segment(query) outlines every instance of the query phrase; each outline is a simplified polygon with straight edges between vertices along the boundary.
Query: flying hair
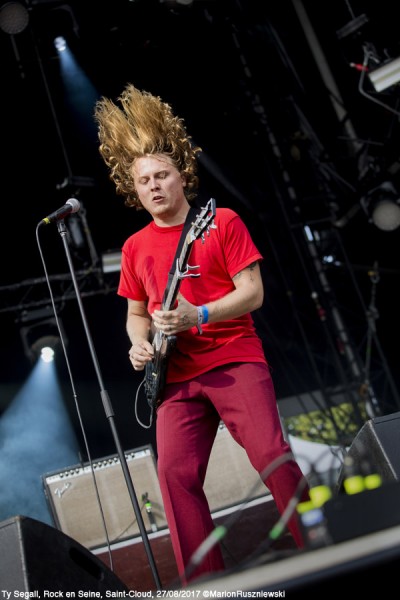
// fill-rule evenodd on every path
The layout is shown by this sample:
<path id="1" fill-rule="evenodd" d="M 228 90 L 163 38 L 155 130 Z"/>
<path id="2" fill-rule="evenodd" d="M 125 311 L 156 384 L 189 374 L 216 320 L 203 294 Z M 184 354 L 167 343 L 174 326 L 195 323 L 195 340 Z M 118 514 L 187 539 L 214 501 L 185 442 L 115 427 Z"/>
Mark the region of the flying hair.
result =
<path id="1" fill-rule="evenodd" d="M 174 115 L 170 106 L 159 98 L 146 91 L 139 90 L 128 83 L 118 100 L 119 106 L 108 98 L 102 97 L 95 105 L 94 117 L 98 126 L 99 148 L 100 153 L 109 170 L 109 176 L 116 186 L 116 192 L 125 197 L 125 204 L 138 210 L 143 208 L 135 189 L 132 171 L 132 167 L 136 159 L 147 155 L 162 154 L 167 155 L 173 162 L 178 171 L 185 176 L 186 181 L 185 194 L 188 201 L 192 201 L 196 196 L 198 184 L 196 155 L 202 149 L 193 145 L 190 137 L 187 133 L 183 119 Z"/>

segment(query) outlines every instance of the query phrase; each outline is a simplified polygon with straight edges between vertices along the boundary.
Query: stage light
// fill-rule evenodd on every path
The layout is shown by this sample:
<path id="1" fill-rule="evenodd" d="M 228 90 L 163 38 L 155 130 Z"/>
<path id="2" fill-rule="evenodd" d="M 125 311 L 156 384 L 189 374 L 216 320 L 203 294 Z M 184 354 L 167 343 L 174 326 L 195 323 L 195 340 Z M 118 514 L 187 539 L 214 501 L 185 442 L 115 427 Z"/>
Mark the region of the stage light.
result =
<path id="1" fill-rule="evenodd" d="M 55 351 L 57 347 L 60 343 L 60 338 L 57 336 L 43 336 L 37 339 L 31 346 L 31 350 L 35 357 L 39 357 L 45 362 L 53 362 L 55 355 Z"/>
<path id="2" fill-rule="evenodd" d="M 368 73 L 368 76 L 374 87 L 376 92 L 380 92 L 397 83 L 400 81 L 400 57 L 396 59 L 386 63 L 376 69 L 373 70 Z"/>
<path id="3" fill-rule="evenodd" d="M 7 2 L 0 7 L 0 28 L 6 33 L 13 35 L 23 32 L 29 24 L 29 14 L 27 9 L 20 2 Z"/>
<path id="4" fill-rule="evenodd" d="M 61 320 L 58 317 L 58 324 L 54 317 L 31 322 L 26 326 L 21 327 L 20 332 L 21 337 L 25 354 L 33 365 L 39 358 L 45 362 L 52 362 L 55 358 L 55 353 L 61 345 L 60 327 L 65 345 L 66 340 Z M 25 315 L 25 322 L 29 320 L 29 316 Z"/>
<path id="5" fill-rule="evenodd" d="M 380 229 L 384 231 L 390 231 L 394 230 L 398 228 L 400 224 L 400 206 L 393 201 L 388 199 L 383 199 L 375 205 L 372 211 L 372 220 L 375 225 Z"/>
<path id="6" fill-rule="evenodd" d="M 62 36 L 57 36 L 54 40 L 54 45 L 58 52 L 62 52 L 66 50 L 67 46 L 67 44 L 66 39 Z"/>
<path id="7" fill-rule="evenodd" d="M 361 205 L 368 217 L 369 221 L 375 225 L 379 229 L 383 231 L 395 231 L 400 225 L 400 199 L 398 194 L 392 183 L 388 182 L 384 182 L 379 186 L 370 191 L 368 194 L 361 199 Z"/>

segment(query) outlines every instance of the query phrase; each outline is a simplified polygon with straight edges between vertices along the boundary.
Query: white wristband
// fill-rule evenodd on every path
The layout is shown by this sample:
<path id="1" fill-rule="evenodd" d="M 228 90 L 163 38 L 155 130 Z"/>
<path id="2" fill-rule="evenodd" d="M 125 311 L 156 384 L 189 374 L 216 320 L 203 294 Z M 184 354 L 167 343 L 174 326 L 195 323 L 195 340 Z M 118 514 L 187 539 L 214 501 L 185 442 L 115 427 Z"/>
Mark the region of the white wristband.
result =
<path id="1" fill-rule="evenodd" d="M 201 335 L 203 332 L 201 326 L 203 322 L 203 311 L 201 306 L 198 306 L 197 309 L 197 325 L 198 333 Z"/>

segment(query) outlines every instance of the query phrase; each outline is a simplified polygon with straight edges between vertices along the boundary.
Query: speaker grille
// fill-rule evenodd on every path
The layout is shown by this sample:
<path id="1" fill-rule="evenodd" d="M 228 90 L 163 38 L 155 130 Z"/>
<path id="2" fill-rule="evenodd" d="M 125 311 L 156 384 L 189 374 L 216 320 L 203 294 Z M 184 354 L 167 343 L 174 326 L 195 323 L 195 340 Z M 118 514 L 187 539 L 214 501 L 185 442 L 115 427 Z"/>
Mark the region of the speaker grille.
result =
<path id="1" fill-rule="evenodd" d="M 251 464 L 246 452 L 233 438 L 226 426 L 221 423 L 211 453 L 205 481 L 204 489 L 212 512 L 238 504 L 245 500 L 249 500 L 268 495 L 270 493 L 262 481 L 258 473 Z"/>
<path id="2" fill-rule="evenodd" d="M 44 483 L 45 493 L 55 522 L 58 528 L 89 549 L 105 545 L 107 541 L 93 479 L 95 477 L 106 524 L 110 544 L 138 535 L 139 528 L 119 458 L 114 455 L 93 462 L 93 471 L 89 464 L 73 467 L 63 472 L 44 475 Z M 151 446 L 145 446 L 125 453 L 125 457 L 146 529 L 150 533 L 152 525 L 146 512 L 144 495 L 148 497 L 152 506 L 152 514 L 158 528 L 167 527 L 154 456 Z"/>

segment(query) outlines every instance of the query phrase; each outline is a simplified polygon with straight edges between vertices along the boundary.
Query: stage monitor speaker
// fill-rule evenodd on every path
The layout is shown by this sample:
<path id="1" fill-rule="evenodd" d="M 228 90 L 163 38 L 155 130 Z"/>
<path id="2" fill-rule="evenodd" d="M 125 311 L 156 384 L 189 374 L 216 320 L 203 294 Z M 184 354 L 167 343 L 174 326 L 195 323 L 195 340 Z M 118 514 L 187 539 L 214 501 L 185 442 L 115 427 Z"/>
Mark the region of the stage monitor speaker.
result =
<path id="1" fill-rule="evenodd" d="M 56 526 L 62 531 L 89 549 L 106 545 L 107 541 L 93 477 L 96 482 L 106 525 L 109 543 L 115 543 L 139 535 L 139 528 L 119 457 L 113 455 L 93 461 L 93 470 L 89 463 L 71 467 L 63 471 L 43 476 L 45 494 Z M 127 464 L 147 532 L 166 527 L 166 522 L 154 455 L 151 445 L 147 445 L 124 453 Z M 146 499 L 150 502 L 151 507 L 146 503 Z"/>
<path id="2" fill-rule="evenodd" d="M 392 481 L 400 479 L 400 411 L 392 414 L 381 417 L 377 417 L 365 423 L 356 436 L 351 444 L 347 454 L 353 461 L 356 467 L 360 465 L 366 459 L 371 468 L 381 475 L 383 481 Z M 339 486 L 341 486 L 344 475 L 343 469 L 339 476 Z"/>
<path id="3" fill-rule="evenodd" d="M 74 592 L 78 593 L 93 592 L 104 598 L 107 591 L 120 592 L 128 596 L 129 590 L 102 561 L 77 542 L 51 526 L 25 516 L 16 516 L 0 523 L 0 587 L 4 599 L 8 598 L 7 591 L 14 597 L 30 592 L 22 597 L 44 597 L 44 592 L 54 593 L 53 598 L 63 596 L 63 592 Z"/>

